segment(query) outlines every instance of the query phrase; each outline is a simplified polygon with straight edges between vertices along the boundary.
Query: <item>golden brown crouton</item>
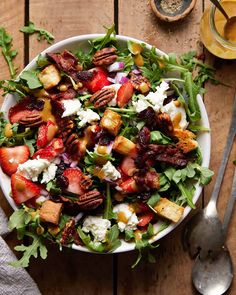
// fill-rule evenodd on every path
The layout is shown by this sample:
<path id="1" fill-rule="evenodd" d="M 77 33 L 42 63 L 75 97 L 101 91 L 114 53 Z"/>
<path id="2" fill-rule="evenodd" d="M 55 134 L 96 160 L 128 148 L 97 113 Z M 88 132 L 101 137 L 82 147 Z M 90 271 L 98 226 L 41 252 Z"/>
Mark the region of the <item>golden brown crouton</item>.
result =
<path id="1" fill-rule="evenodd" d="M 154 209 L 157 213 L 159 215 L 172 221 L 176 223 L 180 220 L 183 214 L 184 210 L 184 208 L 172 202 L 165 198 L 160 198 L 160 199 L 156 205 L 155 205 Z"/>
<path id="2" fill-rule="evenodd" d="M 59 223 L 59 220 L 62 208 L 63 203 L 56 203 L 52 201 L 48 200 L 46 200 L 40 209 L 40 217 L 41 221 L 45 222 L 49 222 L 56 225 Z"/>
<path id="3" fill-rule="evenodd" d="M 198 144 L 196 140 L 195 141 L 196 136 L 195 134 L 188 130 L 176 129 L 174 131 L 174 136 L 179 140 L 177 143 L 177 147 L 178 147 L 184 152 L 182 153 L 187 153 L 197 148 L 198 146 Z"/>
<path id="4" fill-rule="evenodd" d="M 106 130 L 111 134 L 115 136 L 118 134 L 120 128 L 122 123 L 121 116 L 117 113 L 109 109 L 106 109 L 100 123 L 101 127 L 102 127 Z"/>
<path id="5" fill-rule="evenodd" d="M 43 85 L 44 89 L 48 90 L 49 89 L 53 88 L 55 86 L 60 82 L 61 78 L 61 76 L 59 70 L 53 65 L 49 65 L 41 71 L 38 75 L 39 80 L 40 80 Z"/>
<path id="6" fill-rule="evenodd" d="M 117 136 L 115 139 L 113 146 L 113 150 L 114 150 L 119 153 L 123 155 L 129 155 L 135 150 L 136 146 L 132 141 L 122 136 Z"/>

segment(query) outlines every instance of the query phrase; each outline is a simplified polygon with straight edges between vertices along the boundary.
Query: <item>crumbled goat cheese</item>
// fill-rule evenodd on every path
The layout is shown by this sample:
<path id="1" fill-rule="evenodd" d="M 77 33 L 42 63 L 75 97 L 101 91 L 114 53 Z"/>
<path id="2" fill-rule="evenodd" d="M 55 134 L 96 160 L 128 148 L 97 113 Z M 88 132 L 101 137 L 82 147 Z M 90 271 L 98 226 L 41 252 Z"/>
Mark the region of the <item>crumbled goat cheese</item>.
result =
<path id="1" fill-rule="evenodd" d="M 24 176 L 27 178 L 32 180 L 33 181 L 37 181 L 40 174 L 49 167 L 50 163 L 49 161 L 45 159 L 37 158 L 38 159 L 30 160 L 29 160 L 24 163 L 19 165 L 17 171 L 18 172 L 19 172 Z"/>
<path id="2" fill-rule="evenodd" d="M 113 212 L 116 213 L 117 213 L 118 219 L 117 218 L 118 223 L 118 227 L 121 232 L 123 232 L 126 230 L 135 230 L 137 229 L 137 225 L 139 222 L 138 218 L 129 205 L 130 204 L 122 203 L 124 204 L 119 204 L 113 207 Z M 119 217 L 122 216 L 122 218 Z"/>
<path id="3" fill-rule="evenodd" d="M 115 90 L 116 92 L 114 97 L 108 104 L 108 106 L 113 107 L 111 106 L 116 106 L 117 104 L 117 95 L 118 91 L 121 86 L 121 84 L 115 83 L 117 84 L 113 84 L 108 86 L 104 86 L 103 89 L 110 88 Z"/>
<path id="4" fill-rule="evenodd" d="M 178 107 L 175 103 L 176 102 L 172 101 L 171 102 L 167 104 L 161 108 L 161 112 L 164 112 L 169 114 L 171 119 L 174 124 L 174 128 L 177 128 L 186 129 L 188 125 L 188 123 L 186 119 L 186 113 L 184 108 L 181 103 Z"/>
<path id="5" fill-rule="evenodd" d="M 78 112 L 77 111 L 78 118 L 79 116 L 80 122 L 77 124 L 81 127 L 85 126 L 88 123 L 92 123 L 92 122 L 100 120 L 100 116 L 95 112 L 90 109 L 86 109 L 88 110 L 82 110 Z"/>
<path id="6" fill-rule="evenodd" d="M 57 165 L 53 163 L 51 163 L 43 172 L 43 176 L 41 182 L 42 183 L 48 183 L 49 181 L 54 179 L 56 174 L 57 169 Z"/>
<path id="7" fill-rule="evenodd" d="M 163 105 L 163 103 L 165 99 L 167 96 L 166 91 L 168 90 L 169 86 L 164 80 L 160 85 L 156 87 L 156 92 L 149 92 L 147 96 L 144 98 L 148 101 L 153 105 L 153 109 L 156 111 L 159 111 Z"/>
<path id="8" fill-rule="evenodd" d="M 110 229 L 111 225 L 111 223 L 108 219 L 104 219 L 100 216 L 87 216 L 84 220 L 82 229 L 85 233 L 89 233 L 90 232 L 94 237 L 94 242 L 106 242 L 106 240 L 107 230 Z"/>
<path id="9" fill-rule="evenodd" d="M 132 103 L 134 110 L 138 113 L 142 112 L 144 110 L 150 106 L 151 106 L 149 102 L 148 104 L 148 101 L 145 100 L 145 97 L 141 98 L 140 98 L 136 101 L 132 101 Z"/>
<path id="10" fill-rule="evenodd" d="M 77 99 L 70 99 L 72 100 L 68 99 L 70 100 L 62 100 L 63 105 L 65 110 L 64 111 L 62 115 L 62 118 L 65 117 L 73 115 L 77 113 L 81 108 L 81 102 Z"/>
<path id="11" fill-rule="evenodd" d="M 104 174 L 105 178 L 112 180 L 115 180 L 121 177 L 121 175 L 119 171 L 114 167 L 110 161 L 108 161 L 102 168 L 101 170 Z"/>

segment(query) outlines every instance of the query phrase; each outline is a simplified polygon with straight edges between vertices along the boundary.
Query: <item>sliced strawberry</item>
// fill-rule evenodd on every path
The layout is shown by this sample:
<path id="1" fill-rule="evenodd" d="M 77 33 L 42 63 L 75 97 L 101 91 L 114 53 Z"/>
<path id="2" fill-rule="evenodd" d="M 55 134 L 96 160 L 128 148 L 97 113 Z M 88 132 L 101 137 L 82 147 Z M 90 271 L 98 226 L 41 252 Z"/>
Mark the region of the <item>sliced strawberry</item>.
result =
<path id="1" fill-rule="evenodd" d="M 8 147 L 4 147 L 0 148 L 0 164 L 1 166 L 3 171 L 9 176 L 16 172 L 19 165 L 25 162 L 29 159 L 30 153 L 29 147 L 26 145 L 22 145 L 24 146 Z"/>
<path id="2" fill-rule="evenodd" d="M 133 205 L 132 206 L 136 214 L 146 213 L 148 212 L 152 212 L 152 211 L 149 206 L 145 203 L 141 202 L 135 202 L 131 204 Z"/>
<path id="3" fill-rule="evenodd" d="M 14 200 L 16 204 L 20 204 L 30 199 L 40 195 L 40 187 L 34 183 L 23 176 L 19 174 L 16 173 L 11 176 L 11 181 L 12 197 Z"/>
<path id="4" fill-rule="evenodd" d="M 49 145 L 44 148 L 40 149 L 35 153 L 34 154 L 32 158 L 35 159 L 38 157 L 43 159 L 52 160 L 56 157 L 61 153 L 64 151 L 64 147 L 63 142 L 61 138 L 54 138 L 50 143 Z"/>
<path id="5" fill-rule="evenodd" d="M 125 157 L 121 163 L 120 168 L 124 174 L 126 174 L 128 176 L 133 176 L 133 175 L 137 170 L 137 168 L 136 168 L 134 159 L 130 157 Z"/>
<path id="6" fill-rule="evenodd" d="M 40 126 L 38 131 L 38 135 L 37 142 L 36 144 L 38 148 L 40 148 L 44 147 L 53 139 L 57 132 L 58 128 L 56 124 L 50 120 L 48 120 L 47 123 Z"/>
<path id="7" fill-rule="evenodd" d="M 39 113 L 39 111 L 35 109 L 30 109 L 29 107 L 31 103 L 32 105 L 32 99 L 30 98 L 25 98 L 19 102 L 14 106 L 10 108 L 9 113 L 9 119 L 11 123 L 18 123 L 21 119 L 26 117 L 30 115 Z"/>
<path id="8" fill-rule="evenodd" d="M 117 95 L 117 102 L 118 106 L 122 108 L 128 104 L 131 99 L 134 92 L 134 89 L 130 81 L 128 81 L 122 85 L 119 89 Z"/>
<path id="9" fill-rule="evenodd" d="M 139 190 L 135 181 L 133 178 L 129 178 L 129 179 L 120 184 L 119 186 L 122 190 L 122 192 L 127 193 L 134 193 L 139 191 L 137 190 Z"/>
<path id="10" fill-rule="evenodd" d="M 81 170 L 77 168 L 69 168 L 64 170 L 63 175 L 64 176 L 68 179 L 69 184 L 66 190 L 72 193 L 81 195 L 82 194 L 86 192 L 81 188 L 81 187 L 80 183 L 82 179 L 83 174 Z"/>
<path id="11" fill-rule="evenodd" d="M 107 86 L 111 84 L 111 82 L 107 79 L 108 77 L 106 70 L 100 67 L 97 67 L 90 70 L 91 71 L 93 72 L 93 76 L 91 80 L 85 81 L 83 83 L 86 88 L 92 93 L 94 93 L 100 90 L 105 86 Z"/>
<path id="12" fill-rule="evenodd" d="M 155 214 L 154 212 L 150 211 L 151 212 L 147 212 L 143 214 L 140 216 L 139 217 L 139 221 L 138 226 L 143 227 L 149 224 L 152 219 L 154 218 Z"/>

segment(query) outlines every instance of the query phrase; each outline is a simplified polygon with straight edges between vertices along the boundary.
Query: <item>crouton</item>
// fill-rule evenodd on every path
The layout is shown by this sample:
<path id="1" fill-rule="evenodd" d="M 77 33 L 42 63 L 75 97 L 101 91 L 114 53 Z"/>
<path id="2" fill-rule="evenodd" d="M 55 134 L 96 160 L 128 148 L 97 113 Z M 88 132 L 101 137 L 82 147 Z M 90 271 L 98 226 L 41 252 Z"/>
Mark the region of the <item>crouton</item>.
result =
<path id="1" fill-rule="evenodd" d="M 106 130 L 111 134 L 115 136 L 117 135 L 122 124 L 121 116 L 117 113 L 109 109 L 106 109 L 100 123 L 100 126 L 104 128 Z"/>
<path id="2" fill-rule="evenodd" d="M 53 65 L 49 65 L 41 71 L 38 75 L 39 80 L 40 80 L 43 85 L 44 89 L 48 90 L 52 88 L 57 85 L 60 81 L 61 80 L 61 76 L 59 70 Z"/>
<path id="3" fill-rule="evenodd" d="M 134 153 L 136 149 L 136 145 L 130 140 L 122 136 L 117 136 L 115 139 L 113 146 L 113 150 L 114 150 L 119 153 L 123 155 L 128 155 L 132 156 L 132 153 Z"/>
<path id="4" fill-rule="evenodd" d="M 155 205 L 154 209 L 157 213 L 159 215 L 176 223 L 180 220 L 183 214 L 184 210 L 184 208 L 172 202 L 165 198 L 160 198 L 160 199 L 156 205 Z"/>
<path id="5" fill-rule="evenodd" d="M 56 203 L 52 201 L 48 200 L 46 200 L 40 209 L 40 217 L 41 221 L 46 222 L 52 223 L 53 224 L 58 225 L 62 208 L 63 203 Z"/>
<path id="6" fill-rule="evenodd" d="M 174 131 L 174 135 L 178 140 L 178 141 L 176 145 L 184 152 L 182 153 L 187 153 L 197 148 L 198 146 L 198 144 L 196 140 L 195 141 L 196 136 L 195 134 L 188 130 L 175 129 Z"/>

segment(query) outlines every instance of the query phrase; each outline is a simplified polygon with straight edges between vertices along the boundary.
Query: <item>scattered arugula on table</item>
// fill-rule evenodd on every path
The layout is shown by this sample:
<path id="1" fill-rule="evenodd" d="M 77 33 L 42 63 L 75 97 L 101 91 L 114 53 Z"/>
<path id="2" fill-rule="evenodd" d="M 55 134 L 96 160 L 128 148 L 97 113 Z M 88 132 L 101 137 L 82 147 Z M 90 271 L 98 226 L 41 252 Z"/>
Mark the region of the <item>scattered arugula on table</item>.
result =
<path id="1" fill-rule="evenodd" d="M 14 64 L 13 61 L 16 56 L 18 52 L 17 50 L 13 50 L 12 47 L 12 40 L 13 40 L 12 36 L 7 33 L 5 29 L 6 28 L 0 27 L 0 46 L 2 49 L 2 53 L 8 65 L 11 77 L 11 78 L 15 78 L 17 70 L 17 69 Z"/>
<path id="2" fill-rule="evenodd" d="M 36 27 L 34 23 L 30 21 L 28 26 L 24 26 L 19 30 L 22 32 L 26 34 L 32 34 L 36 33 L 37 35 L 37 40 L 40 41 L 43 39 L 44 39 L 50 44 L 52 44 L 55 38 L 51 33 L 43 28 L 37 27 Z"/>

